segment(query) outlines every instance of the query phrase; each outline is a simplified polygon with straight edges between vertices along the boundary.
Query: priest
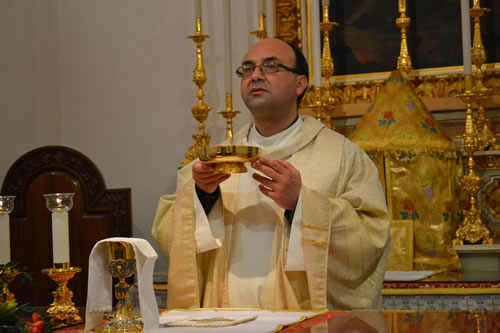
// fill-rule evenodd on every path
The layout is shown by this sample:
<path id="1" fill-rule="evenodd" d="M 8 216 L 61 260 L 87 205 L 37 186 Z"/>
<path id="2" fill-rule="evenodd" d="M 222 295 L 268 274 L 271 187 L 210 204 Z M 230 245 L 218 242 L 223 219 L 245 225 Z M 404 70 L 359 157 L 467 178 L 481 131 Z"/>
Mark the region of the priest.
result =
<path id="1" fill-rule="evenodd" d="M 175 308 L 219 307 L 271 309 L 276 310 L 382 308 L 381 292 L 388 251 L 390 221 L 377 169 L 363 150 L 339 134 L 310 117 L 298 115 L 298 106 L 308 84 L 308 66 L 303 54 L 293 45 L 277 39 L 264 39 L 250 48 L 236 72 L 241 79 L 241 96 L 254 119 L 223 144 L 257 146 L 262 148 L 262 157 L 251 165 L 249 173 L 227 175 L 215 173 L 213 167 L 197 160 L 179 170 L 176 194 L 161 196 L 151 232 L 169 263 L 168 279 L 169 283 L 168 307 Z"/>

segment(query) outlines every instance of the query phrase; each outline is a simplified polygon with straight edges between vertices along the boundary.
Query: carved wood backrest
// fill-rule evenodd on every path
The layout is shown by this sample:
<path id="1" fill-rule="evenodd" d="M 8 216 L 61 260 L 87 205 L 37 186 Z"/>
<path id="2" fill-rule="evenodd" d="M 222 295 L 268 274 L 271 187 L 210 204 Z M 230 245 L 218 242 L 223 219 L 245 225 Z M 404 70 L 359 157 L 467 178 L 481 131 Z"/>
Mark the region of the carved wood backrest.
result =
<path id="1" fill-rule="evenodd" d="M 95 165 L 85 156 L 79 152 L 70 148 L 61 146 L 46 146 L 31 151 L 19 158 L 10 168 L 4 180 L 1 191 L 1 195 L 15 195 L 15 207 L 10 217 L 11 261 L 27 267 L 33 274 L 35 286 L 21 285 L 19 276 L 9 287 L 20 303 L 47 306 L 53 301 L 51 294 L 57 285 L 41 272 L 42 268 L 52 268 L 52 238 L 51 213 L 47 210 L 43 194 L 71 192 L 75 193 L 73 207 L 69 213 L 70 266 L 82 268 L 82 272 L 75 275 L 67 285 L 74 292 L 73 300 L 77 306 L 84 306 L 86 301 L 88 273 L 88 261 L 91 250 L 97 241 L 110 237 L 131 237 L 131 189 L 106 189 L 104 179 Z"/>

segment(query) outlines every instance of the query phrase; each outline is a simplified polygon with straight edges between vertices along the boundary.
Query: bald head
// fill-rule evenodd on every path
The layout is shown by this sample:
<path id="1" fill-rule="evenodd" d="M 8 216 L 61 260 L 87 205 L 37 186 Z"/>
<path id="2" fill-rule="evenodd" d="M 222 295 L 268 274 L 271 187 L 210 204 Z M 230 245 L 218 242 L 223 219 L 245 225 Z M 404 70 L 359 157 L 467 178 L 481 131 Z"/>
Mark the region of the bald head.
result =
<path id="1" fill-rule="evenodd" d="M 300 51 L 296 52 L 293 46 L 281 40 L 275 39 L 265 39 L 252 46 L 243 59 L 241 68 L 246 71 L 242 77 L 240 86 L 242 98 L 253 115 L 257 123 L 267 123 L 272 125 L 282 121 L 287 125 L 296 118 L 299 98 L 304 92 L 307 86 L 307 76 L 297 71 L 297 52 L 303 58 Z"/>

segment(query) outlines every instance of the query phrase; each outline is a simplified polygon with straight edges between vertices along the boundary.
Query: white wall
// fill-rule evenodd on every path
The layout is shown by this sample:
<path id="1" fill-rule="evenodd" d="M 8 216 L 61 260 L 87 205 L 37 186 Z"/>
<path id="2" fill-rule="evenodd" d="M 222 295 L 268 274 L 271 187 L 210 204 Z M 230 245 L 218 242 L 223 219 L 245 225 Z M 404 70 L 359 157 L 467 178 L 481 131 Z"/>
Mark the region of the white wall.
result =
<path id="1" fill-rule="evenodd" d="M 194 1 L 180 0 L 0 0 L 0 95 L 2 156 L 0 162 L 0 176 L 2 180 L 11 164 L 23 154 L 37 147 L 51 144 L 64 145 L 79 151 L 91 159 L 101 171 L 108 188 L 130 187 L 132 192 L 133 236 L 147 239 L 156 247 L 151 236 L 151 228 L 159 195 L 175 192 L 175 174 L 186 152 L 193 142 L 192 135 L 197 133 L 197 123 L 191 115 L 191 106 L 195 104 L 197 87 L 192 81 L 195 58 L 195 43 L 186 37 L 194 32 Z M 208 80 L 204 87 L 205 102 L 213 108 L 205 124 L 214 144 L 224 138 L 226 121 L 215 112 L 224 110 L 224 65 L 222 0 L 204 0 L 202 12 L 203 20 L 203 32 L 212 36 L 203 45 L 204 57 Z M 247 32 L 256 28 L 256 1 L 232 0 L 231 4 L 234 21 L 232 32 L 233 48 L 232 54 L 233 72 L 248 48 L 257 39 Z M 234 109 L 245 111 L 234 119 L 236 128 L 250 117 L 241 102 L 237 76 L 233 75 Z M 167 273 L 167 264 L 160 254 L 155 270 L 160 275 Z"/>

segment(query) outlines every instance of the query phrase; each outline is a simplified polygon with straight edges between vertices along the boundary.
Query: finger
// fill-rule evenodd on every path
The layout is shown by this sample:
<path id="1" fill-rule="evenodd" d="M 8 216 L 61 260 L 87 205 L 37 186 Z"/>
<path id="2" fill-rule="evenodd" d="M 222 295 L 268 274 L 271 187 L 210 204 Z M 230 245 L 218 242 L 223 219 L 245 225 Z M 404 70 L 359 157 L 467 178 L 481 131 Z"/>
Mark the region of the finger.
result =
<path id="1" fill-rule="evenodd" d="M 250 166 L 255 169 L 261 172 L 270 178 L 275 179 L 279 178 L 280 173 L 274 168 L 278 164 L 273 162 L 276 162 L 268 159 L 265 159 L 263 162 L 261 157 L 261 160 L 255 162 Z"/>
<path id="2" fill-rule="evenodd" d="M 218 185 L 230 177 L 230 175 L 229 174 L 225 174 L 223 177 L 220 177 L 216 179 L 214 179 L 206 183 L 207 186 L 211 186 Z"/>
<path id="3" fill-rule="evenodd" d="M 259 185 L 259 190 L 265 195 L 274 201 L 275 199 L 275 192 L 271 189 L 270 189 L 263 185 Z"/>
<path id="4" fill-rule="evenodd" d="M 274 188 L 276 184 L 273 180 L 256 173 L 255 172 L 252 176 L 253 178 L 261 184 L 272 190 L 276 190 Z"/>
<path id="5" fill-rule="evenodd" d="M 279 169 L 280 168 L 281 168 L 289 170 L 295 170 L 295 167 L 294 167 L 288 162 L 281 160 L 277 160 L 275 161 L 277 164 Z"/>

